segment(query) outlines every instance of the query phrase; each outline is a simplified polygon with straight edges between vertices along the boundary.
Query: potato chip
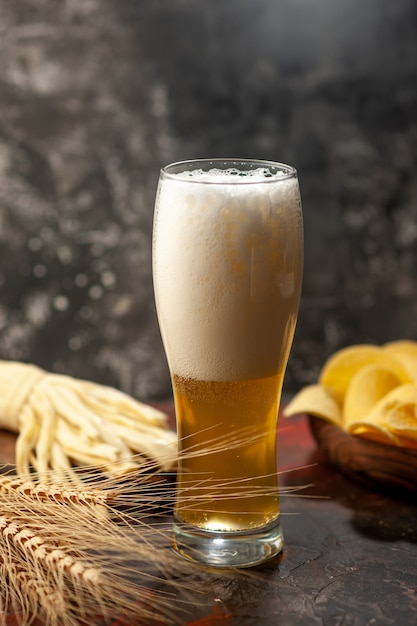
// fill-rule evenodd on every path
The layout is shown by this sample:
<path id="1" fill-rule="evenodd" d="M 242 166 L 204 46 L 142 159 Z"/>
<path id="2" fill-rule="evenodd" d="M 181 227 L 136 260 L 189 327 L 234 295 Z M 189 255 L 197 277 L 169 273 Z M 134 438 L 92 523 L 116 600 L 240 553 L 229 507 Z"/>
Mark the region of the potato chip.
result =
<path id="1" fill-rule="evenodd" d="M 374 441 L 390 445 L 400 445 L 400 441 L 385 428 L 377 424 L 372 424 L 354 423 L 349 426 L 348 431 L 351 435 L 358 436 Z"/>
<path id="2" fill-rule="evenodd" d="M 284 410 L 284 415 L 289 416 L 299 413 L 305 413 L 319 417 L 342 428 L 351 434 L 393 445 L 417 449 L 417 342 L 409 340 L 401 340 L 387 343 L 381 347 L 370 344 L 360 344 L 347 347 L 336 352 L 324 365 L 320 375 L 318 384 L 306 387 L 299 392 Z"/>
<path id="3" fill-rule="evenodd" d="M 354 375 L 363 367 L 370 364 L 376 364 L 385 366 L 392 370 L 403 383 L 410 382 L 410 378 L 395 358 L 388 353 L 383 351 L 381 347 L 367 344 L 360 344 L 341 349 L 328 359 L 321 372 L 318 382 L 328 389 L 340 406 L 342 406 L 345 395 L 350 382 Z"/>
<path id="4" fill-rule="evenodd" d="M 400 340 L 402 341 L 391 342 L 384 345 L 382 349 L 384 353 L 389 355 L 396 360 L 409 377 L 411 382 L 417 382 L 417 342 L 405 340 Z"/>
<path id="5" fill-rule="evenodd" d="M 369 413 L 379 400 L 391 391 L 402 384 L 401 379 L 389 368 L 374 364 L 370 364 L 360 368 L 353 376 L 348 386 L 344 400 L 343 411 L 343 424 L 344 428 L 348 428 L 351 423 L 359 422 Z"/>
<path id="6" fill-rule="evenodd" d="M 397 352 L 408 352 L 413 353 L 417 356 L 417 342 L 412 340 L 395 340 L 397 341 L 388 342 L 383 345 L 382 348 L 384 351 L 388 351 L 394 354 Z"/>
<path id="7" fill-rule="evenodd" d="M 322 418 L 338 426 L 342 427 L 342 417 L 340 409 L 338 405 L 332 396 L 323 386 L 317 384 L 307 386 L 302 389 L 284 409 L 283 413 L 286 418 L 301 413 L 305 413 Z"/>
<path id="8" fill-rule="evenodd" d="M 353 433 L 360 427 L 366 427 L 377 428 L 389 433 L 391 437 L 399 444 L 399 438 L 404 438 L 417 442 L 417 384 L 406 384 L 393 389 L 380 400 L 375 405 L 365 418 L 361 419 L 359 423 L 350 424 L 348 430 Z"/>
<path id="9" fill-rule="evenodd" d="M 384 423 L 393 434 L 412 439 L 417 441 L 417 384 L 405 385 L 399 387 L 384 398 Z"/>

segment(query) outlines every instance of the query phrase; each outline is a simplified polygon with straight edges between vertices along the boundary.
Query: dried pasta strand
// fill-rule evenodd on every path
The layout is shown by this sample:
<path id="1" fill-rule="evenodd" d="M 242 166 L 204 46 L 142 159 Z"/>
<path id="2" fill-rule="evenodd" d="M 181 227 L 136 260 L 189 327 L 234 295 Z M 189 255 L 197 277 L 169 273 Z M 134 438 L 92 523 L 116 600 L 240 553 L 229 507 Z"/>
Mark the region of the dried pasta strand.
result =
<path id="1" fill-rule="evenodd" d="M 33 409 L 27 404 L 22 411 L 21 418 L 22 424 L 20 432 L 16 442 L 16 468 L 17 472 L 23 475 L 28 474 L 30 470 L 30 454 L 36 442 L 39 430 L 36 418 Z"/>
<path id="2" fill-rule="evenodd" d="M 76 465 L 107 466 L 107 473 L 118 475 L 139 469 L 150 459 L 165 470 L 174 469 L 176 461 L 176 434 L 168 428 L 167 416 L 163 412 L 137 400 L 118 390 L 88 381 L 78 380 L 69 376 L 47 373 L 35 365 L 8 361 L 0 361 L 0 428 L 6 428 L 18 434 L 16 448 L 16 467 L 19 474 L 24 475 L 32 470 L 42 480 L 50 470 L 60 470 L 72 483 L 78 480 L 71 468 Z"/>

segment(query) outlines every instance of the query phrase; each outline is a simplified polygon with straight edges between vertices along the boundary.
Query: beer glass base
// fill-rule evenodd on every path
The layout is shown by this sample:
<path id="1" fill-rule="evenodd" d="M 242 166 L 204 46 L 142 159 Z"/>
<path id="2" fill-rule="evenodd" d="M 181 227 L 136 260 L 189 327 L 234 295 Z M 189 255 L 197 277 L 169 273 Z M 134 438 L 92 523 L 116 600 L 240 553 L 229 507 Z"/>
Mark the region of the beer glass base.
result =
<path id="1" fill-rule="evenodd" d="M 283 535 L 280 521 L 278 517 L 274 522 L 259 529 L 236 532 L 206 531 L 186 524 L 176 519 L 173 528 L 172 546 L 177 553 L 185 558 L 208 566 L 222 568 L 245 568 L 258 565 L 276 556 L 283 550 Z"/>

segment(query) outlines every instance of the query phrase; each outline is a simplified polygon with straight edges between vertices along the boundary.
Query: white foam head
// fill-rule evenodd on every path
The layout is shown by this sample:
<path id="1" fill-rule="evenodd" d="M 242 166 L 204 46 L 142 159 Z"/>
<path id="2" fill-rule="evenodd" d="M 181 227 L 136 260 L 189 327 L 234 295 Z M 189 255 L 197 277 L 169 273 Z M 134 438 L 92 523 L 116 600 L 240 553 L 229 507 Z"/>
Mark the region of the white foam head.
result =
<path id="1" fill-rule="evenodd" d="M 178 375 L 205 380 L 231 380 L 269 375 L 276 372 L 282 356 L 280 352 L 284 334 L 293 333 L 300 288 L 302 257 L 302 220 L 297 178 L 284 173 L 273 174 L 264 167 L 246 173 L 231 167 L 226 171 L 213 168 L 209 171 L 182 172 L 162 178 L 158 189 L 154 230 L 154 276 L 156 300 L 162 334 L 171 370 Z"/>
<path id="2" fill-rule="evenodd" d="M 242 170 L 235 167 L 231 167 L 224 169 L 212 168 L 204 170 L 202 169 L 185 170 L 179 171 L 171 175 L 178 179 L 193 180 L 198 183 L 221 184 L 242 184 L 263 182 L 267 179 L 279 179 L 286 178 L 293 175 L 292 170 L 286 171 L 280 170 L 272 172 L 268 167 L 262 167 L 246 170 Z"/>

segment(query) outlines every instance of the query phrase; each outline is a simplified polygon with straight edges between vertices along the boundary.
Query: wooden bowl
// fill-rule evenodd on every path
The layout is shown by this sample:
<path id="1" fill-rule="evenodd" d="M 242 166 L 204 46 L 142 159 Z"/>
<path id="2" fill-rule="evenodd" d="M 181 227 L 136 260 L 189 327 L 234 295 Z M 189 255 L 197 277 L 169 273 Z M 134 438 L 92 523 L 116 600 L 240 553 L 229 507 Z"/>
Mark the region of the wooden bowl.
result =
<path id="1" fill-rule="evenodd" d="M 352 436 L 340 428 L 314 416 L 309 416 L 311 431 L 320 449 L 342 473 L 368 487 L 375 487 L 395 493 L 410 493 L 417 492 L 417 450 L 402 448 L 377 442 L 357 436 Z"/>

